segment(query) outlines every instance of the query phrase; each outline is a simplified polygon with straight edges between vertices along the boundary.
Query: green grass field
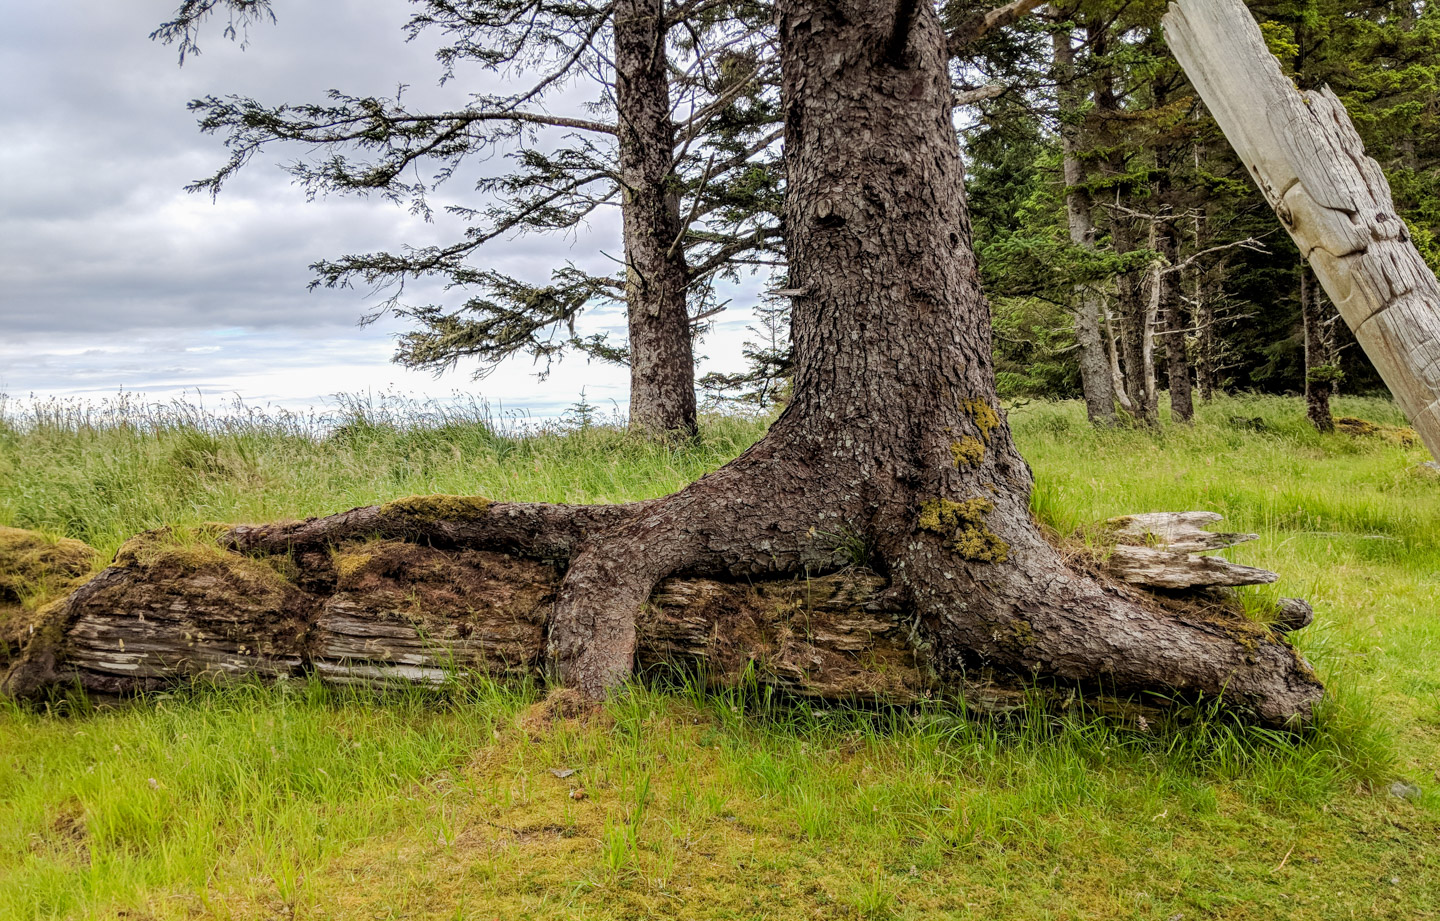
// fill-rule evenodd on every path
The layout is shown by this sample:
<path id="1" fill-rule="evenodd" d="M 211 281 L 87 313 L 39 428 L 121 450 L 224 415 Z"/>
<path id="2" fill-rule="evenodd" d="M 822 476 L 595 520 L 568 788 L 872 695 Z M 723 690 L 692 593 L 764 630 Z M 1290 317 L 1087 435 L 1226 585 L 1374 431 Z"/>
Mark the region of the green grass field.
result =
<path id="1" fill-rule="evenodd" d="M 314 685 L 182 689 L 118 709 L 95 710 L 73 700 L 41 712 L 0 704 L 0 918 L 570 919 L 659 918 L 1291 919 L 1440 918 L 1440 474 L 1420 466 L 1427 454 L 1380 438 L 1317 435 L 1305 424 L 1299 399 L 1227 398 L 1202 408 L 1197 426 L 1155 433 L 1090 431 L 1075 404 L 1019 406 L 1010 419 L 1036 474 L 1035 514 L 1062 533 L 1119 513 L 1211 508 L 1262 539 L 1232 550 L 1231 558 L 1281 572 L 1275 593 L 1311 599 L 1318 621 L 1296 637 L 1332 690 L 1317 728 L 1300 738 L 1236 726 L 1218 714 L 1181 726 L 1127 728 L 1077 712 L 1059 720 L 1034 711 L 1005 723 L 973 718 L 954 705 L 901 713 L 787 705 L 754 692 L 635 687 L 588 720 L 545 719 L 544 688 L 474 684 L 448 694 L 352 695 Z M 713 418 L 697 445 L 670 448 L 642 443 L 599 425 L 510 438 L 474 410 L 426 415 L 401 407 L 353 407 L 344 426 L 324 439 L 297 418 L 214 419 L 176 408 L 51 406 L 24 419 L 0 402 L 0 523 L 83 539 L 108 554 L 133 533 L 151 527 L 306 516 L 415 493 L 478 493 L 501 499 L 611 502 L 664 494 L 726 461 L 763 433 L 762 422 Z M 1336 412 L 1399 425 L 1397 411 L 1384 401 L 1342 399 Z M 1396 779 L 1419 786 L 1418 800 L 1390 795 Z"/>

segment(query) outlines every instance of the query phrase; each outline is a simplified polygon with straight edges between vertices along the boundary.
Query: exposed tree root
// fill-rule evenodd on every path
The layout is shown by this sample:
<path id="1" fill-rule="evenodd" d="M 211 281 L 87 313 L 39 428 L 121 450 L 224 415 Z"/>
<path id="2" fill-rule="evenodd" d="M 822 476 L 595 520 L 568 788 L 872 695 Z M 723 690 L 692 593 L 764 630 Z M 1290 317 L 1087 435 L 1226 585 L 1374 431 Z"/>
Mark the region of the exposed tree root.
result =
<path id="1" fill-rule="evenodd" d="M 1267 724 L 1304 722 L 1323 692 L 1308 665 L 1281 637 L 1231 612 L 1171 611 L 1077 572 L 1043 539 L 1028 511 L 1031 476 L 997 407 L 986 309 L 970 244 L 943 35 L 933 5 L 919 4 L 899 28 L 890 0 L 847 0 L 839 5 L 783 0 L 777 5 L 784 71 L 787 175 L 786 225 L 796 362 L 793 400 L 763 439 L 735 461 L 669 497 L 615 508 L 509 504 L 454 497 L 415 498 L 292 525 L 233 529 L 224 539 L 230 548 L 267 553 L 279 584 L 202 560 L 165 584 L 202 588 L 199 605 L 145 604 L 146 622 L 126 621 L 139 601 L 126 593 L 165 573 L 166 557 L 136 552 L 71 599 L 42 631 L 47 639 L 12 670 L 8 686 L 18 694 L 59 680 L 83 652 L 85 673 L 132 682 L 185 656 L 232 671 L 313 667 L 340 679 L 392 673 L 429 681 L 438 667 L 412 637 L 443 633 L 450 649 L 490 671 L 531 668 L 548 657 L 566 684 L 596 699 L 629 675 L 668 616 L 652 604 L 681 580 L 720 579 L 726 585 L 683 615 L 708 638 L 699 645 L 772 657 L 771 674 L 798 673 L 801 689 L 854 694 L 852 675 L 914 674 L 898 687 L 956 688 L 985 671 L 1178 698 L 1220 698 Z M 353 542 L 374 535 L 447 549 L 438 580 L 415 568 L 411 590 L 454 596 L 441 610 L 489 608 L 483 639 L 474 641 L 476 623 L 454 614 L 402 628 L 403 610 L 347 580 L 373 575 L 374 560 L 328 563 L 327 543 L 353 554 Z M 833 629 L 810 632 L 811 609 L 769 605 L 760 621 L 737 614 L 738 582 L 782 577 L 819 578 L 863 559 L 887 583 L 873 601 L 832 616 Z M 547 604 L 507 584 L 534 565 L 552 573 Z M 364 659 L 371 640 L 408 648 L 398 658 Z M 206 597 L 205 585 L 243 589 L 243 605 Z M 874 619 L 874 639 L 846 647 Z M 847 666 L 874 653 L 880 668 Z M 810 668 L 794 657 L 816 649 Z"/>
<path id="2" fill-rule="evenodd" d="M 541 673 L 564 662 L 557 605 L 574 567 L 469 547 L 433 548 L 424 540 L 360 536 L 349 528 L 376 510 L 359 510 L 271 529 L 307 534 L 307 545 L 270 543 L 266 552 L 248 556 L 178 541 L 162 531 L 128 543 L 109 569 L 45 613 L 6 682 L 7 693 L 29 697 L 74 681 L 93 691 L 117 693 L 151 689 L 189 678 L 284 677 L 310 672 L 340 684 L 446 683 L 454 672 L 474 671 L 497 676 Z M 661 666 L 697 670 L 718 686 L 752 679 L 803 696 L 899 703 L 958 692 L 982 709 L 1011 709 L 1034 682 L 1060 677 L 1059 692 L 1157 690 L 1188 695 L 1224 693 L 1268 722 L 1285 722 L 1318 690 L 1291 648 L 1268 629 L 1215 602 L 1171 603 L 1119 586 L 1104 590 L 1076 574 L 1047 582 L 1040 602 L 1011 609 L 1007 628 L 974 601 L 1001 587 L 973 585 L 950 596 L 899 591 L 885 578 L 849 562 L 820 540 L 813 559 L 841 571 L 797 580 L 779 577 L 747 582 L 696 577 L 665 578 L 616 625 L 630 630 L 624 672 Z M 1094 631 L 1088 612 L 1105 610 L 1131 644 L 1074 642 L 1076 631 Z M 1173 674 L 1163 686 L 1127 680 L 1130 661 Z M 953 584 L 953 570 L 910 577 L 920 584 Z M 594 532 L 587 539 L 594 557 L 603 558 L 609 532 Z M 1286 695 L 1276 695 L 1268 676 L 1298 676 Z M 922 553 L 899 568 L 918 574 L 931 564 Z M 445 533 L 486 527 L 471 521 L 451 523 Z M 228 545 L 256 529 L 235 529 L 221 538 Z M 1223 664 L 1238 651 L 1254 665 Z M 455 497 L 425 497 L 426 502 L 457 504 Z M 497 502 L 478 514 L 506 514 Z M 326 533 L 349 536 L 324 545 Z"/>

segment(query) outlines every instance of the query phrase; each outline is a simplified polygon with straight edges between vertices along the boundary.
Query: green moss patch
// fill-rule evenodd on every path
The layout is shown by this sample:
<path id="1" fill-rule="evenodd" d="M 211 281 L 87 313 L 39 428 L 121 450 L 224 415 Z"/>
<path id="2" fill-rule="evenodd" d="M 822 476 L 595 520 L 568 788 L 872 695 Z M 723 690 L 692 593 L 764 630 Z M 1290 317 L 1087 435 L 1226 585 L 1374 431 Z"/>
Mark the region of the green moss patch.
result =
<path id="1" fill-rule="evenodd" d="M 978 498 L 957 502 L 940 498 L 927 501 L 922 505 L 917 525 L 920 530 L 938 534 L 946 538 L 946 545 L 964 559 L 976 562 L 1000 563 L 1008 559 L 1008 544 L 988 528 L 984 516 L 994 510 L 994 504 L 986 499 Z"/>
<path id="2" fill-rule="evenodd" d="M 484 514 L 492 502 L 485 497 L 442 494 L 405 497 L 385 504 L 381 508 L 381 514 L 386 517 L 393 517 L 419 524 L 424 523 L 473 519 Z"/>
<path id="3" fill-rule="evenodd" d="M 992 431 L 1000 426 L 1002 421 L 997 411 L 985 401 L 978 399 L 967 399 L 960 402 L 960 410 L 968 414 L 980 433 L 981 438 L 985 444 L 989 444 Z"/>
<path id="4" fill-rule="evenodd" d="M 1337 431 L 1359 438 L 1364 437 L 1379 437 L 1403 447 L 1410 447 L 1418 444 L 1418 436 L 1413 428 L 1379 424 L 1358 417 L 1338 417 L 1333 420 Z"/>
<path id="5" fill-rule="evenodd" d="M 985 450 L 984 445 L 976 438 L 967 436 L 951 443 L 951 450 L 956 468 L 962 468 L 966 466 L 977 467 L 983 462 Z"/>
<path id="6" fill-rule="evenodd" d="M 333 554 L 333 562 L 337 578 L 342 584 L 350 581 L 365 569 L 373 559 L 373 554 L 360 550 L 347 549 L 343 551 L 338 551 Z"/>

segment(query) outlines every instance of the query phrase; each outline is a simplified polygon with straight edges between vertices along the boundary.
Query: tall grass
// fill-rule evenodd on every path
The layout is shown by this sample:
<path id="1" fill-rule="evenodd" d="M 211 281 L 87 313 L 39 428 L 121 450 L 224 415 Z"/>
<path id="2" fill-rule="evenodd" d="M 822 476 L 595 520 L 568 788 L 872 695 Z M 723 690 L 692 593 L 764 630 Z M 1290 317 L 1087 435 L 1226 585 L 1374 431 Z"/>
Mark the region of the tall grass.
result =
<path id="1" fill-rule="evenodd" d="M 326 414 L 268 413 L 243 407 L 212 416 L 188 403 L 147 404 L 129 397 L 103 404 L 53 401 L 0 412 L 0 523 L 81 539 L 108 553 L 139 531 L 213 521 L 242 523 L 327 513 L 404 495 L 434 493 L 479 494 L 498 500 L 617 502 L 669 493 L 729 460 L 764 433 L 764 422 L 734 417 L 707 417 L 700 440 L 670 446 L 627 437 L 622 428 L 593 417 L 536 422 L 522 418 L 496 419 L 485 403 L 425 403 L 393 398 L 341 400 L 339 410 Z"/>

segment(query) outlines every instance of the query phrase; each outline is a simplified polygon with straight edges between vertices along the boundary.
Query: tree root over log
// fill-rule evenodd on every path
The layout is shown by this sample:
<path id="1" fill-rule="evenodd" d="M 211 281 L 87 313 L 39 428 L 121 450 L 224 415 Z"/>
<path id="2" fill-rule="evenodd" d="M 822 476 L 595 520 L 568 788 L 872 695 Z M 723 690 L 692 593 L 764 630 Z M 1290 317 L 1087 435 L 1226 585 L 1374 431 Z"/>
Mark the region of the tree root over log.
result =
<path id="1" fill-rule="evenodd" d="M 184 679 L 297 676 L 312 671 L 330 683 L 361 685 L 414 684 L 443 685 L 464 671 L 498 677 L 539 676 L 545 669 L 547 643 L 562 566 L 491 551 L 437 547 L 394 539 L 357 537 L 332 547 L 297 546 L 292 553 L 256 556 L 180 541 L 163 531 L 143 535 L 124 546 L 112 565 L 67 598 L 43 610 L 26 649 L 10 668 L 4 690 L 24 698 L 73 682 L 92 692 L 119 693 L 156 689 Z M 666 579 L 652 595 L 638 629 L 640 670 L 669 664 L 696 671 L 716 685 L 735 685 L 751 674 L 759 681 L 805 697 L 910 703 L 940 690 L 911 641 L 912 622 L 885 594 L 885 580 L 863 567 L 811 579 L 742 583 L 700 579 Z M 231 541 L 254 531 L 236 530 Z"/>
<path id="2" fill-rule="evenodd" d="M 547 671 L 555 603 L 569 557 L 581 543 L 581 526 L 607 528 L 644 505 L 580 508 L 583 525 L 562 506 L 506 505 L 470 497 L 420 497 L 296 523 L 229 529 L 216 545 L 181 540 L 164 530 L 127 542 L 108 569 L 42 612 L 3 686 L 12 696 L 33 697 L 67 684 L 110 695 L 153 690 L 188 679 L 285 678 L 312 673 L 332 684 L 378 687 L 409 684 L 443 686 L 466 673 L 500 677 L 541 676 Z M 976 662 L 949 669 L 926 645 L 917 618 L 882 577 L 862 565 L 815 577 L 745 581 L 684 577 L 660 581 L 637 622 L 638 670 L 676 668 L 702 677 L 713 686 L 733 686 L 749 679 L 806 698 L 904 704 L 959 693 L 975 709 L 1004 712 L 1022 706 L 1028 694 L 1064 703 L 1096 687 L 1072 683 L 1036 685 L 1034 677 Z M 1219 598 L 1171 596 L 1168 611 L 1260 648 L 1287 627 L 1256 625 Z M 1165 702 L 1151 698 L 1142 703 L 1105 698 L 1100 707 L 1121 714 L 1151 712 Z M 1116 592 L 1153 607 L 1163 603 L 1145 593 L 1117 587 Z"/>
<path id="3" fill-rule="evenodd" d="M 786 169 L 785 223 L 794 352 L 792 399 L 761 440 L 725 466 L 664 499 L 616 507 L 513 505 L 450 497 L 408 500 L 296 525 L 232 531 L 230 546 L 272 554 L 237 569 L 202 560 L 187 570 L 139 548 L 61 607 L 9 678 L 14 691 L 34 690 L 76 668 L 73 652 L 88 649 L 80 680 L 138 681 L 196 644 L 223 669 L 368 668 L 435 667 L 411 637 L 454 637 L 448 648 L 487 669 L 531 669 L 548 660 L 564 684 L 596 699 L 623 681 L 664 635 L 679 648 L 705 648 L 722 672 L 734 660 L 820 693 L 874 693 L 890 681 L 914 690 L 959 687 L 979 670 L 1177 698 L 1217 698 L 1260 721 L 1280 725 L 1307 720 L 1324 690 L 1305 661 L 1281 636 L 1211 604 L 1168 607 L 1079 569 L 1044 538 L 1029 514 L 1031 475 L 997 406 L 988 312 L 971 243 L 944 30 L 932 5 L 909 5 L 898 22 L 893 1 L 860 0 L 844 5 L 778 0 Z M 886 579 L 874 601 L 822 617 L 815 606 L 761 580 L 827 577 L 864 560 Z M 369 536 L 431 543 L 437 580 L 391 574 L 351 541 Z M 181 583 L 202 588 L 200 609 L 175 598 L 146 606 L 133 592 L 169 567 Z M 508 575 L 529 570 L 545 592 L 519 590 Z M 661 600 L 690 585 L 694 602 L 673 611 Z M 355 658 L 372 647 L 399 650 L 393 658 Z M 485 560 L 460 573 L 453 560 Z M 701 591 L 699 579 L 715 579 L 723 588 Z M 130 639 L 110 633 L 129 618 Z"/>

